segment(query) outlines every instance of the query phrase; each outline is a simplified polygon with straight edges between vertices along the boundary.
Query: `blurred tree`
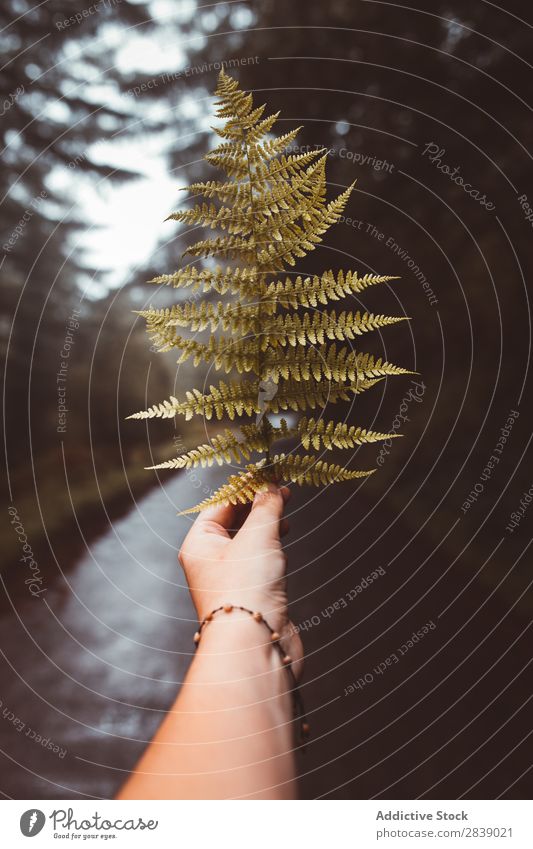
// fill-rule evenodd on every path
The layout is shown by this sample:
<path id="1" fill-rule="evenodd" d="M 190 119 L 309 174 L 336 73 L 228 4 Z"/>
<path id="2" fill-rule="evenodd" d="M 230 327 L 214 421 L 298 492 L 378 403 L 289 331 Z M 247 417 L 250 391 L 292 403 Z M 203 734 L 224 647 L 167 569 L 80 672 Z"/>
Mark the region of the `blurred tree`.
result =
<path id="1" fill-rule="evenodd" d="M 146 434 L 129 427 L 121 431 L 123 416 L 145 402 L 145 373 L 164 392 L 165 365 L 151 359 L 141 327 L 129 333 L 134 320 L 131 311 L 138 304 L 129 288 L 120 295 L 121 310 L 110 308 L 110 299 L 85 295 L 83 290 L 100 281 L 107 269 L 92 269 L 74 240 L 87 226 L 78 213 L 77 181 L 122 181 L 136 177 L 134 170 L 105 164 L 106 145 L 117 132 L 129 137 L 142 127 L 134 121 L 134 103 L 118 95 L 115 69 L 112 78 L 106 74 L 124 43 L 123 34 L 139 26 L 145 34 L 157 29 L 146 4 L 119 0 L 89 4 L 83 0 L 32 4 L 23 0 L 6 0 L 0 10 L 0 42 L 4 63 L 0 84 L 0 131 L 4 165 L 0 173 L 0 349 L 5 366 L 4 383 L 6 401 L 3 420 L 11 497 L 20 504 L 36 546 L 45 526 L 53 535 L 72 520 L 71 493 L 62 483 L 63 455 L 72 478 L 79 483 L 78 504 L 91 507 L 100 502 L 101 491 L 112 497 L 127 491 L 128 483 L 121 470 L 139 444 L 146 442 Z M 58 382 L 64 344 L 72 333 L 65 385 Z M 66 431 L 61 433 L 59 389 L 65 389 Z M 141 131 L 156 130 L 161 126 L 147 116 Z M 12 550 L 12 533 L 6 529 L 4 554 Z M 104 475 L 114 471 L 116 475 L 106 490 Z M 121 374 L 119 403 L 116 398 Z"/>
<path id="2" fill-rule="evenodd" d="M 84 223 L 69 211 L 73 198 L 54 188 L 53 174 L 60 168 L 97 178 L 122 180 L 135 175 L 129 170 L 104 165 L 94 159 L 90 147 L 94 142 L 107 140 L 132 117 L 120 105 L 103 73 L 113 56 L 107 38 L 118 8 L 113 1 L 90 5 L 80 0 L 65 5 L 56 0 L 34 5 L 18 0 L 7 0 L 0 9 L 0 41 L 4 63 L 0 86 L 1 133 L 4 165 L 0 174 L 0 232 L 1 236 L 0 287 L 2 294 L 0 345 L 5 358 L 7 354 L 6 387 L 9 400 L 6 411 L 9 463 L 16 466 L 28 457 L 30 447 L 24 411 L 30 409 L 34 452 L 46 452 L 52 433 L 47 412 L 56 408 L 55 377 L 59 360 L 59 343 L 65 333 L 65 324 L 72 308 L 79 302 L 81 273 L 88 279 L 96 273 L 85 265 L 79 251 L 72 253 L 70 239 Z M 120 6 L 120 26 L 133 27 L 142 24 L 145 30 L 153 26 L 146 4 L 121 1 Z M 86 301 L 83 314 L 101 314 L 100 304 Z M 99 80 L 99 86 L 86 86 L 87 79 Z M 88 331 L 91 321 L 79 331 L 79 337 Z"/>

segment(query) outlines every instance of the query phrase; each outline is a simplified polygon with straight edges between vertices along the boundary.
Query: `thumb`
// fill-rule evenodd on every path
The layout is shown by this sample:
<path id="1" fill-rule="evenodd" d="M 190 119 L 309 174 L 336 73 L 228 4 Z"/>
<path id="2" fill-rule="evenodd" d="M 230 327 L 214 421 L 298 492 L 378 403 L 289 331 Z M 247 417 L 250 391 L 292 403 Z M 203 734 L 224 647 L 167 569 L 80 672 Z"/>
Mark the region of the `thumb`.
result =
<path id="1" fill-rule="evenodd" d="M 258 491 L 255 495 L 250 512 L 238 534 L 242 536 L 253 536 L 254 543 L 259 546 L 274 542 L 280 542 L 280 521 L 282 517 L 285 501 L 284 495 L 278 486 L 273 483 L 268 483 L 265 489 Z"/>

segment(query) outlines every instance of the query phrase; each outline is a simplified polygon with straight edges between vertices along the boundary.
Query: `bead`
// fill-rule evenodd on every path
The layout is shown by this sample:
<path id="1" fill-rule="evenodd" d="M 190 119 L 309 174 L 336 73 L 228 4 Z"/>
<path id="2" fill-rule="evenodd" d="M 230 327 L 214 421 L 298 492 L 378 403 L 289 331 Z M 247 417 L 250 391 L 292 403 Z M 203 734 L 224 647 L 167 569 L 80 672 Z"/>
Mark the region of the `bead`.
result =
<path id="1" fill-rule="evenodd" d="M 213 618 L 213 613 L 211 612 L 205 616 L 205 621 L 208 622 L 212 620 Z"/>
<path id="2" fill-rule="evenodd" d="M 224 612 L 229 613 L 233 610 L 233 605 L 231 604 L 224 604 L 223 607 Z"/>
<path id="3" fill-rule="evenodd" d="M 301 726 L 302 733 L 306 736 L 309 735 L 310 731 L 310 726 L 307 722 L 303 722 Z"/>
<path id="4" fill-rule="evenodd" d="M 254 620 L 257 622 L 261 622 L 263 619 L 263 617 L 261 613 L 259 612 L 254 612 L 253 615 Z"/>
<path id="5" fill-rule="evenodd" d="M 195 644 L 197 645 L 200 642 L 201 636 L 200 632 L 197 631 L 194 635 L 193 639 Z"/>
<path id="6" fill-rule="evenodd" d="M 292 662 L 292 658 L 289 656 L 291 655 L 286 655 L 282 658 L 282 662 L 286 665 L 288 665 Z"/>
<path id="7" fill-rule="evenodd" d="M 280 638 L 280 634 L 274 631 L 271 635 L 271 641 L 273 642 L 277 642 Z"/>

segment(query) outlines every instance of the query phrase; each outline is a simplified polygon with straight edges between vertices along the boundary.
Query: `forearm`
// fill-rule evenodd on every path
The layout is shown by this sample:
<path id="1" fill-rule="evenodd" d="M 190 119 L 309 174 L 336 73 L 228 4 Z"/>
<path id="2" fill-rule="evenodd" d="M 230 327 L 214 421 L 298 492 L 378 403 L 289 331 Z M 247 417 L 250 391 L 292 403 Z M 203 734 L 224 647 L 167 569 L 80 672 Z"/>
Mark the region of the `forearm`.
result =
<path id="1" fill-rule="evenodd" d="M 289 677 L 270 641 L 268 630 L 248 615 L 234 610 L 231 615 L 215 617 L 203 631 L 200 644 L 178 698 L 118 798 L 295 798 L 295 770 L 293 748 L 292 708 Z"/>

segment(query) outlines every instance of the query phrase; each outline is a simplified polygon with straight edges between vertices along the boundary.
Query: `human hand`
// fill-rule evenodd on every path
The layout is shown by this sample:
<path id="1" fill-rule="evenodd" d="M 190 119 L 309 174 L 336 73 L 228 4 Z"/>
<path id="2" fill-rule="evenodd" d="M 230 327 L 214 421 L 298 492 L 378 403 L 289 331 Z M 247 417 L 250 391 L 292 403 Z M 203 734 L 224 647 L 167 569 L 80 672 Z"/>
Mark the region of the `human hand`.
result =
<path id="1" fill-rule="evenodd" d="M 286 583 L 286 557 L 281 544 L 281 535 L 288 531 L 288 522 L 283 517 L 283 510 L 290 496 L 289 488 L 269 484 L 268 489 L 257 493 L 252 505 L 226 506 L 211 507 L 200 513 L 184 541 L 178 555 L 184 570 L 195 607 L 200 621 L 214 609 L 228 603 L 261 612 L 270 626 L 279 633 L 284 649 L 293 659 L 293 670 L 297 676 L 301 673 L 303 650 L 301 641 L 288 618 Z"/>

